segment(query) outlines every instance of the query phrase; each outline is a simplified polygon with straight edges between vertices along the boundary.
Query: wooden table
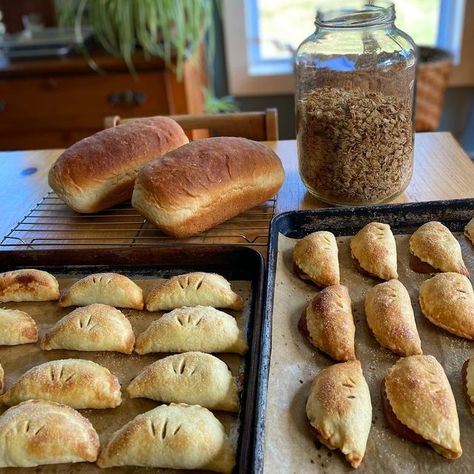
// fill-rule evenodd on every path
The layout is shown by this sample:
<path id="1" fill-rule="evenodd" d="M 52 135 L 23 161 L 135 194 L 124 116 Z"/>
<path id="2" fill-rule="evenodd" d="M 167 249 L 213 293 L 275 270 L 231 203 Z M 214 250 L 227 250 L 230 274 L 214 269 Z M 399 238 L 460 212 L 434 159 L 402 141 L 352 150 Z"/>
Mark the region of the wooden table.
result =
<path id="1" fill-rule="evenodd" d="M 413 179 L 405 192 L 393 202 L 411 202 L 463 198 L 474 198 L 474 164 L 449 133 L 427 133 L 417 134 L 415 144 L 415 165 Z M 47 176 L 49 168 L 59 155 L 62 150 L 44 150 L 38 151 L 0 152 L 0 236 L 6 235 L 11 228 L 27 214 L 30 210 L 48 191 Z M 285 183 L 278 196 L 276 206 L 276 213 L 297 209 L 327 207 L 307 193 L 299 177 L 296 156 L 296 141 L 290 140 L 267 143 L 279 154 L 286 171 Z"/>

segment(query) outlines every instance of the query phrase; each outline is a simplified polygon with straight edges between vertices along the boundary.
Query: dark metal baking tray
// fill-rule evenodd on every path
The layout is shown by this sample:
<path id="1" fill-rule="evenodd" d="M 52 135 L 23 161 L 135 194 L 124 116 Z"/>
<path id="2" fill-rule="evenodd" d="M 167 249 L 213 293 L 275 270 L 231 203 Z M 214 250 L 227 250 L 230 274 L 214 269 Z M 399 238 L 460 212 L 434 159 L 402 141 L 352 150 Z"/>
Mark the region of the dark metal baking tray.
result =
<path id="1" fill-rule="evenodd" d="M 244 474 L 250 472 L 253 453 L 256 391 L 260 358 L 261 330 L 262 326 L 261 311 L 264 270 L 263 259 L 257 251 L 247 247 L 227 245 L 228 246 L 212 246 L 161 248 L 99 249 L 70 249 L 27 251 L 0 251 L 0 272 L 21 268 L 38 268 L 58 274 L 86 275 L 90 273 L 108 271 L 123 273 L 133 278 L 134 273 L 144 275 L 150 274 L 159 278 L 166 278 L 178 274 L 193 271 L 217 272 L 230 280 L 245 280 L 251 282 L 250 308 L 247 337 L 249 346 L 245 361 L 243 391 L 241 399 L 239 440 L 238 438 L 235 473 Z"/>
<path id="2" fill-rule="evenodd" d="M 353 235 L 365 225 L 373 221 L 379 221 L 389 224 L 395 234 L 404 234 L 411 233 L 423 223 L 434 220 L 442 222 L 453 232 L 461 232 L 467 223 L 474 215 L 474 199 L 461 199 L 457 200 L 437 201 L 417 203 L 354 207 L 346 207 L 285 212 L 273 218 L 270 228 L 268 258 L 263 314 L 261 357 L 257 394 L 255 446 L 255 454 L 253 468 L 254 473 L 262 472 L 264 459 L 265 414 L 271 350 L 272 320 L 275 277 L 278 249 L 278 237 L 279 233 L 291 238 L 302 238 L 312 232 L 323 230 L 331 231 L 337 236 L 344 236 Z"/>

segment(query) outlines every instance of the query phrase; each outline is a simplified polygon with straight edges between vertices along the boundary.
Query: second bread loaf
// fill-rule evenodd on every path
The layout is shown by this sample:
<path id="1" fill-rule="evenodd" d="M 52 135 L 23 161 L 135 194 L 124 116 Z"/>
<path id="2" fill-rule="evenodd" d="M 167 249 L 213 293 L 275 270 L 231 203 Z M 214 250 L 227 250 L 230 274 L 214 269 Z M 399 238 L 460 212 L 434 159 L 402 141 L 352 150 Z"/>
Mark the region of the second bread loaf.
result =
<path id="1" fill-rule="evenodd" d="M 77 212 L 86 213 L 98 212 L 130 198 L 132 194 L 135 179 L 140 168 L 150 161 L 160 157 L 164 154 L 188 142 L 188 139 L 180 126 L 168 117 L 151 117 L 143 119 L 136 119 L 126 124 L 104 130 L 81 140 L 65 150 L 51 168 L 49 174 L 49 185 L 66 204 Z"/>
<path id="2" fill-rule="evenodd" d="M 244 138 L 228 137 L 219 137 L 194 141 L 169 153 L 160 160 L 154 160 L 141 170 L 136 181 L 131 204 L 151 222 L 164 232 L 175 237 L 187 237 L 206 230 L 230 218 L 271 198 L 280 188 L 284 179 L 283 167 L 277 155 L 267 146 Z"/>

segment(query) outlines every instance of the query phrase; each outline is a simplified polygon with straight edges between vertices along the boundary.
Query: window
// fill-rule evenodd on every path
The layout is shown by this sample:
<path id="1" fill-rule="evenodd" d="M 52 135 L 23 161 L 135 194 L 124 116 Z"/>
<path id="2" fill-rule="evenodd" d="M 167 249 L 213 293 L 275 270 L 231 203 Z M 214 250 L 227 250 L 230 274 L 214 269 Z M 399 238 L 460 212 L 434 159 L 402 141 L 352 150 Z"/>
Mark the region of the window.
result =
<path id="1" fill-rule="evenodd" d="M 230 90 L 233 95 L 253 95 L 259 93 L 273 94 L 288 93 L 293 90 L 293 80 L 292 73 L 294 52 L 300 43 L 313 32 L 317 0 L 224 0 L 224 22 L 226 42 L 226 50 Z M 418 44 L 430 46 L 439 46 L 449 50 L 454 54 L 455 60 L 459 60 L 461 52 L 465 0 L 394 0 L 397 14 L 396 25 L 411 35 Z"/>

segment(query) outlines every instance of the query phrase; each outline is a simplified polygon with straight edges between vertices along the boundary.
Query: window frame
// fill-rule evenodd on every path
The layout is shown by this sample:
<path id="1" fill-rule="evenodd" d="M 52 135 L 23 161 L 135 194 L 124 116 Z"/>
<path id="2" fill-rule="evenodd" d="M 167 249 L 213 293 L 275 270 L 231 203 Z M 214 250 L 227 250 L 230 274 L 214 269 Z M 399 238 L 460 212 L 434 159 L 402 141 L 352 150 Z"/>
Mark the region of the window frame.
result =
<path id="1" fill-rule="evenodd" d="M 248 38 L 258 37 L 258 17 L 257 0 L 223 0 L 223 16 L 225 49 L 229 88 L 231 94 L 237 96 L 280 95 L 294 94 L 295 82 L 292 62 L 284 59 L 271 61 L 263 60 L 259 53 L 260 49 L 256 43 L 248 45 Z M 474 54 L 467 54 L 471 48 L 473 34 L 471 30 L 474 26 L 471 18 L 474 14 L 474 0 L 442 0 L 440 16 L 445 19 L 447 27 L 438 30 L 437 43 L 440 47 L 458 52 L 454 57 L 455 67 L 450 79 L 450 85 L 461 86 L 467 86 L 474 85 L 474 75 L 470 73 L 474 68 Z M 250 35 L 248 34 L 246 25 L 250 25 Z M 270 73 L 268 65 L 274 66 Z M 459 20 L 464 18 L 463 23 Z"/>

